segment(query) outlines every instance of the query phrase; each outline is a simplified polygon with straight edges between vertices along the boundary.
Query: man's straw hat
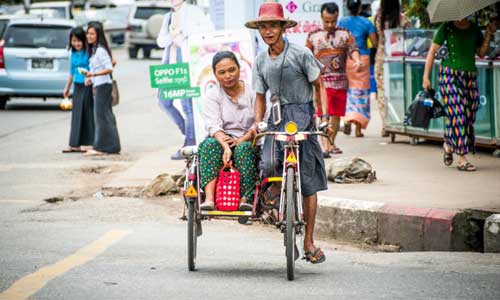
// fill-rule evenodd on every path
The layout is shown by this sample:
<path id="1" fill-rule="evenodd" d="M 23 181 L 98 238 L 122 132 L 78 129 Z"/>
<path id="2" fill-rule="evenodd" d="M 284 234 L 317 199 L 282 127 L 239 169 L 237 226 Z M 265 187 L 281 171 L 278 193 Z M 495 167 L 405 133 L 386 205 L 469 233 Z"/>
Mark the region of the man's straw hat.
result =
<path id="1" fill-rule="evenodd" d="M 272 2 L 268 2 L 262 4 L 259 9 L 259 15 L 257 19 L 250 21 L 246 22 L 245 25 L 248 28 L 254 29 L 258 29 L 259 23 L 271 21 L 278 21 L 284 23 L 285 28 L 290 28 L 296 26 L 297 22 L 284 17 L 283 7 L 280 3 Z"/>

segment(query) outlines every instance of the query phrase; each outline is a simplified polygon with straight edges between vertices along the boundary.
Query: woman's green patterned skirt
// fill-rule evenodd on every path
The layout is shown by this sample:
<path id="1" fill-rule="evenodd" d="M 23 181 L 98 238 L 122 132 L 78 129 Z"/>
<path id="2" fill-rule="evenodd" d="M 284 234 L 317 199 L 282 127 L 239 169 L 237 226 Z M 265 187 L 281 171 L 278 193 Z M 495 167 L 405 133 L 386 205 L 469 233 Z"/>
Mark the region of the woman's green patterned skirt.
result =
<path id="1" fill-rule="evenodd" d="M 240 193 L 241 197 L 245 197 L 250 205 L 253 201 L 253 194 L 255 189 L 255 185 L 258 178 L 256 163 L 256 151 L 250 142 L 244 142 L 232 149 L 233 154 L 232 158 L 234 167 L 240 172 Z M 203 188 L 211 181 L 217 177 L 223 165 L 222 157 L 223 153 L 223 149 L 220 143 L 214 138 L 209 137 L 202 142 L 199 146 L 198 151 L 201 186 Z"/>

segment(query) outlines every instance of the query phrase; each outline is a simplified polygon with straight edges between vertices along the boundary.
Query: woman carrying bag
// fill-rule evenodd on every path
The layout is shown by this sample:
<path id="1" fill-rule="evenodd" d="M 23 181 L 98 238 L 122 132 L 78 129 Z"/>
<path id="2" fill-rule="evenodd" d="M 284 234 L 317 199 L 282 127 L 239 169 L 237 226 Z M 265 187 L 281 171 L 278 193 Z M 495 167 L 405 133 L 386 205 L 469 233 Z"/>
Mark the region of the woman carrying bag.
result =
<path id="1" fill-rule="evenodd" d="M 446 166 L 450 166 L 453 162 L 453 154 L 458 155 L 458 171 L 476 171 L 476 167 L 468 161 L 467 156 L 469 152 L 475 153 L 475 144 L 474 123 L 479 104 L 479 94 L 477 84 L 477 68 L 475 62 L 475 56 L 484 57 L 488 51 L 490 41 L 497 28 L 493 23 L 488 26 L 484 38 L 478 26 L 466 19 L 462 20 L 442 24 L 435 34 L 433 43 L 428 54 L 423 77 L 423 89 L 428 90 L 432 87 L 429 78 L 434 63 L 435 55 L 443 44 L 447 47 L 447 55 L 443 57 L 439 71 L 438 81 L 445 112 L 445 128 L 443 149 L 444 153 L 443 159 Z"/>
<path id="2" fill-rule="evenodd" d="M 95 22 L 90 22 L 87 31 L 87 39 L 89 46 L 89 53 L 90 71 L 85 73 L 86 77 L 91 80 L 94 88 L 94 107 L 95 129 L 95 137 L 92 149 L 83 154 L 86 156 L 99 156 L 109 154 L 117 154 L 121 151 L 119 135 L 116 125 L 116 120 L 112 110 L 112 91 L 113 87 L 111 75 L 113 71 L 112 56 L 101 25 Z"/>
<path id="3" fill-rule="evenodd" d="M 209 136 L 199 145 L 199 162 L 201 185 L 205 192 L 205 202 L 199 207 L 203 210 L 213 210 L 216 191 L 217 177 L 223 167 L 228 165 L 231 160 L 241 176 L 240 181 L 240 198 L 239 210 L 246 211 L 252 210 L 252 197 L 258 175 L 256 165 L 256 153 L 251 144 L 255 133 L 253 128 L 254 120 L 254 110 L 255 94 L 250 85 L 240 80 L 240 65 L 234 54 L 228 51 L 223 51 L 216 54 L 213 59 L 212 66 L 218 84 L 207 92 L 204 111 L 206 126 Z"/>

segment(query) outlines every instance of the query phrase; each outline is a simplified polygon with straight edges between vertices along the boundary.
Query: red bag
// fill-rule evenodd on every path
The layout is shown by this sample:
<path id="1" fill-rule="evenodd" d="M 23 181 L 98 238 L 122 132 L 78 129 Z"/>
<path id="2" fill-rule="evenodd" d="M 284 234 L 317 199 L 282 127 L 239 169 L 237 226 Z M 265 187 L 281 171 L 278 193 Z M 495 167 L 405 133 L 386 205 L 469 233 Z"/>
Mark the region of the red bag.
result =
<path id="1" fill-rule="evenodd" d="M 215 200 L 216 209 L 220 211 L 235 211 L 239 209 L 240 195 L 240 173 L 233 167 L 231 161 L 229 163 L 223 166 L 219 174 L 216 187 L 216 202 Z"/>

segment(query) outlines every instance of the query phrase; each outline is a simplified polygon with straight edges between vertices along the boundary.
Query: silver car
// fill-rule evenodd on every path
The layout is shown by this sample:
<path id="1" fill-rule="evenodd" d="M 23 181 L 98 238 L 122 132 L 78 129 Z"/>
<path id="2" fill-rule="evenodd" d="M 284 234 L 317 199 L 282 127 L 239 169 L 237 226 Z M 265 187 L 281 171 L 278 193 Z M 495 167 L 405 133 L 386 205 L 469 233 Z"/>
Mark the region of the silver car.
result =
<path id="1" fill-rule="evenodd" d="M 164 15 L 171 10 L 171 6 L 170 1 L 137 1 L 132 7 L 129 15 L 128 26 L 128 31 L 126 37 L 126 41 L 129 57 L 133 59 L 137 58 L 139 50 L 142 49 L 143 57 L 145 58 L 149 58 L 153 49 L 159 49 L 156 40 L 162 24 Z"/>
<path id="2" fill-rule="evenodd" d="M 69 20 L 55 19 L 25 19 L 21 20 L 11 20 L 0 44 L 0 109 L 4 109 L 7 101 L 12 97 L 33 97 L 46 99 L 50 97 L 62 97 L 64 87 L 69 75 L 70 55 L 68 48 L 70 30 L 74 27 L 74 22 Z"/>

